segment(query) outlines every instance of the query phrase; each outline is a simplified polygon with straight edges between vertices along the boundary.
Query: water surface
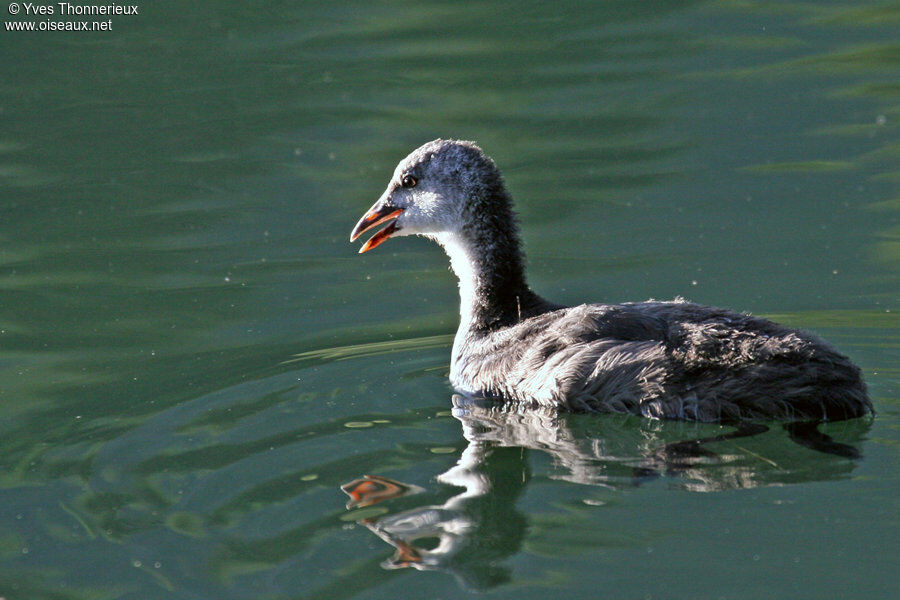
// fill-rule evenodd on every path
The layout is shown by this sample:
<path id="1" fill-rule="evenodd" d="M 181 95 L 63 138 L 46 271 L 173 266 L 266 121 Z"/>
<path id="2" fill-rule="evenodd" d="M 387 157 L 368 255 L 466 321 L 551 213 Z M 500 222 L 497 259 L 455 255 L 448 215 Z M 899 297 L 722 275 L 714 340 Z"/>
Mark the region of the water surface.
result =
<path id="1" fill-rule="evenodd" d="M 897 453 L 900 422 L 900 223 L 900 58 L 898 6 L 880 2 L 428 3 L 198 3 L 176 7 L 142 4 L 140 16 L 114 18 L 110 33 L 0 32 L 0 499 L 0 595 L 6 598 L 464 598 L 484 591 L 497 598 L 585 597 L 878 598 L 897 596 Z M 710 444 L 718 458 L 675 463 L 660 450 L 679 440 L 722 434 L 718 426 L 655 422 L 616 415 L 574 416 L 495 413 L 454 401 L 446 377 L 458 306 L 455 285 L 442 252 L 425 240 L 396 239 L 361 257 L 346 239 L 353 224 L 381 193 L 398 159 L 437 136 L 475 139 L 496 159 L 518 204 L 533 287 L 558 303 L 682 297 L 768 316 L 824 335 L 862 367 L 878 412 L 877 419 L 828 424 L 822 430 L 863 452 L 858 461 L 800 448 L 776 425 L 762 435 Z M 416 492 L 348 510 L 342 486 L 368 474 L 403 483 Z"/>

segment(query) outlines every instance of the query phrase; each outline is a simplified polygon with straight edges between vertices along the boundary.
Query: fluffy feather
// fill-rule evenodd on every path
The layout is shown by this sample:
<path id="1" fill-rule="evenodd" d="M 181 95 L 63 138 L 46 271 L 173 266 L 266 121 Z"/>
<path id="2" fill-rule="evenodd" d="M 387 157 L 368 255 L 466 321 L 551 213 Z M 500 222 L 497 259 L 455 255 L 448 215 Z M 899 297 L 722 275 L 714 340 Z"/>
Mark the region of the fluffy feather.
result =
<path id="1" fill-rule="evenodd" d="M 571 410 L 633 413 L 652 418 L 670 418 L 703 421 L 732 421 L 749 419 L 836 420 L 862 416 L 873 410 L 858 368 L 826 342 L 810 334 L 741 313 L 682 301 L 630 303 L 618 305 L 594 304 L 566 307 L 543 300 L 527 286 L 516 218 L 497 165 L 473 143 L 437 139 L 414 151 L 396 167 L 394 177 L 376 207 L 404 209 L 396 221 L 397 235 L 420 234 L 435 240 L 446 249 L 461 287 L 460 323 L 451 357 L 451 383 L 461 392 L 531 405 Z M 412 174 L 417 182 L 413 188 L 401 186 L 405 174 Z"/>

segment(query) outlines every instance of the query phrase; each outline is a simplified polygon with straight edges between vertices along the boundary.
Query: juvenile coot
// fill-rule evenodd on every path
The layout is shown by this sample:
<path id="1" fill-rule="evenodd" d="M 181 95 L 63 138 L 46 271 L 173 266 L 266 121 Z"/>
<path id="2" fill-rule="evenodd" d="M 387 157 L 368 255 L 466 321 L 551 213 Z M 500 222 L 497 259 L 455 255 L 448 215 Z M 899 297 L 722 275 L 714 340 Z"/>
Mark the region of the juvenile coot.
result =
<path id="1" fill-rule="evenodd" d="M 546 301 L 527 286 L 520 240 L 512 203 L 496 164 L 473 142 L 438 139 L 421 146 L 400 162 L 385 192 L 352 230 L 351 241 L 379 225 L 388 224 L 365 243 L 359 252 L 367 252 L 390 237 L 416 234 L 431 238 L 443 247 L 458 278 L 461 299 L 460 322 L 452 350 L 450 378 L 454 387 L 465 394 L 579 411 L 627 412 L 654 418 L 671 418 L 713 422 L 776 419 L 788 421 L 839 420 L 866 415 L 873 410 L 858 368 L 826 342 L 810 334 L 742 313 L 677 300 L 615 304 L 589 304 L 567 307 Z"/>

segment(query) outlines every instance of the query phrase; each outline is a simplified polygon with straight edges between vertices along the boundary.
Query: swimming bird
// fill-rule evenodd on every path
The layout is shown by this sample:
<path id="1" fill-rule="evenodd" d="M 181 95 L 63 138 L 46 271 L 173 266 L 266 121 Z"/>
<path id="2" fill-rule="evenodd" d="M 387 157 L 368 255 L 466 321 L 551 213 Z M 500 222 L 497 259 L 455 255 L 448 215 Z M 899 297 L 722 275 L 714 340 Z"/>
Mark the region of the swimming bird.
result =
<path id="1" fill-rule="evenodd" d="M 548 302 L 527 285 L 519 231 L 510 196 L 497 165 L 473 142 L 438 139 L 422 145 L 399 162 L 385 192 L 354 227 L 350 240 L 385 223 L 361 248 L 362 254 L 392 237 L 416 234 L 432 239 L 444 248 L 460 284 L 460 324 L 453 343 L 450 370 L 451 384 L 466 395 L 579 412 L 624 412 L 659 419 L 679 419 L 714 422 L 841 420 L 870 414 L 873 410 L 859 368 L 825 341 L 811 334 L 739 312 L 695 304 L 682 299 L 614 304 L 585 304 L 570 307 Z"/>

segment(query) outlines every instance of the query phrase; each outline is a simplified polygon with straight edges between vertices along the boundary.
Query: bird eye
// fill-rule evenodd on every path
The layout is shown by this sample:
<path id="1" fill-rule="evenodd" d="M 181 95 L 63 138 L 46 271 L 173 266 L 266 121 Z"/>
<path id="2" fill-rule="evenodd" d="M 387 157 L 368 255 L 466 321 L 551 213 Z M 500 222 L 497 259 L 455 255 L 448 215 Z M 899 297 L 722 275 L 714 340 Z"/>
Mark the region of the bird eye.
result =
<path id="1" fill-rule="evenodd" d="M 415 187 L 417 183 L 417 179 L 413 176 L 409 174 L 404 174 L 401 179 L 401 183 L 402 187 L 406 188 L 410 188 Z"/>

